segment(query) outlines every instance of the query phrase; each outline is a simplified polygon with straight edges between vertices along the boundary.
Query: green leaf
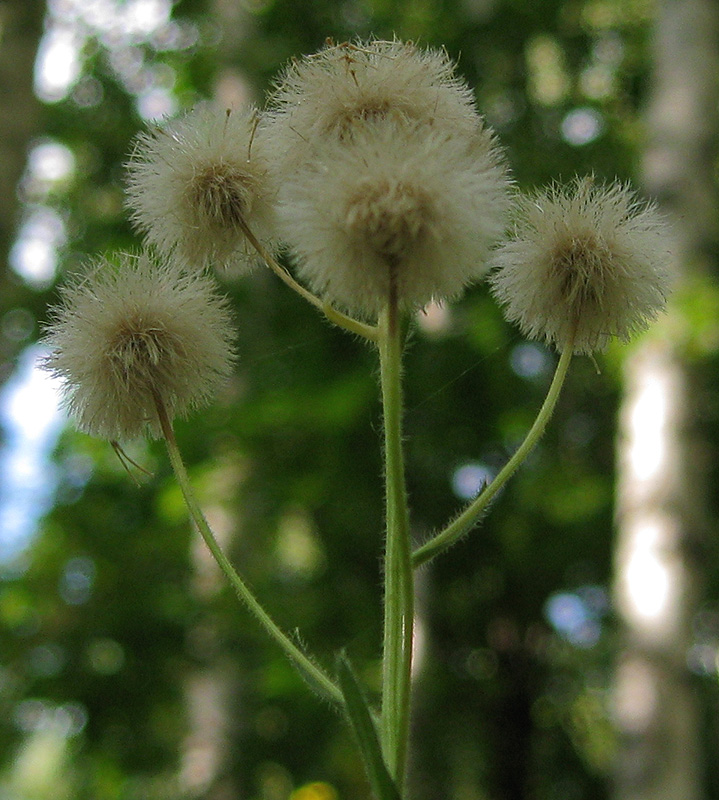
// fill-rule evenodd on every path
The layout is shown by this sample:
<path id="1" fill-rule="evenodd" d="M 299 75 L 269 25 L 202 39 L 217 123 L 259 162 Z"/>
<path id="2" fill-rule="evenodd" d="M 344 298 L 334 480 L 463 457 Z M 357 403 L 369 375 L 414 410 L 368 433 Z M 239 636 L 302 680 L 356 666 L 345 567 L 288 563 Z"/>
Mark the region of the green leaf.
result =
<path id="1" fill-rule="evenodd" d="M 349 721 L 357 739 L 372 790 L 378 800 L 401 800 L 399 792 L 388 770 L 383 757 L 379 740 L 369 707 L 346 655 L 343 651 L 337 658 L 339 684 L 345 700 L 345 707 Z"/>

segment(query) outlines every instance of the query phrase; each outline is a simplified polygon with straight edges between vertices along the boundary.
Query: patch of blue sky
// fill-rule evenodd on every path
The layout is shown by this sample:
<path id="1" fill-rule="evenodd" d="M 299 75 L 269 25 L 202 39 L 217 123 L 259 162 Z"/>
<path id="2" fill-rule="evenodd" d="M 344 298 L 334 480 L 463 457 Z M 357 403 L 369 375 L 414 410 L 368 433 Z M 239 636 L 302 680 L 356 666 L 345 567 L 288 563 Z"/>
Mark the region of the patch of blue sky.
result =
<path id="1" fill-rule="evenodd" d="M 50 458 L 66 418 L 60 407 L 57 381 L 40 367 L 41 347 L 34 346 L 26 349 L 20 357 L 16 371 L 0 392 L 0 423 L 3 429 L 3 442 L 0 451 L 0 563 L 9 562 L 17 558 L 29 544 L 41 518 L 51 508 L 58 478 L 57 469 Z"/>

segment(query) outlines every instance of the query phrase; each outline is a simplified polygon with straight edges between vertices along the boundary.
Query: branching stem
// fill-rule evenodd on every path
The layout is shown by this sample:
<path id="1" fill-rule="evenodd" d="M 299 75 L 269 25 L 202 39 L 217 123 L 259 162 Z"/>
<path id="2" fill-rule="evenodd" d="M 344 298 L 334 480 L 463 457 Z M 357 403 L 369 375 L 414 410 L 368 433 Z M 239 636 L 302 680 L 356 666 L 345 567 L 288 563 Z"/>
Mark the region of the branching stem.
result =
<path id="1" fill-rule="evenodd" d="M 529 432 L 515 453 L 497 475 L 464 510 L 443 530 L 417 549 L 412 553 L 412 563 L 415 568 L 424 564 L 460 540 L 479 520 L 492 500 L 523 462 L 540 439 L 553 412 L 567 373 L 569 364 L 573 353 L 573 339 L 562 353 L 558 362 L 553 379 L 543 404 Z"/>
<path id="2" fill-rule="evenodd" d="M 283 282 L 304 299 L 321 311 L 329 321 L 369 341 L 377 343 L 378 339 L 378 329 L 374 326 L 368 325 L 344 314 L 316 296 L 296 281 L 292 276 L 272 255 L 261 243 L 247 225 L 242 220 L 240 224 L 246 237 L 265 263 Z"/>
<path id="3" fill-rule="evenodd" d="M 156 396 L 155 403 L 162 432 L 165 440 L 170 461 L 185 501 L 189 514 L 218 565 L 237 595 L 259 622 L 262 627 L 279 646 L 313 690 L 323 697 L 337 704 L 343 704 L 344 700 L 340 689 L 279 627 L 265 610 L 231 564 L 218 543 L 197 501 L 176 441 L 173 428 L 165 407 L 160 397 Z"/>

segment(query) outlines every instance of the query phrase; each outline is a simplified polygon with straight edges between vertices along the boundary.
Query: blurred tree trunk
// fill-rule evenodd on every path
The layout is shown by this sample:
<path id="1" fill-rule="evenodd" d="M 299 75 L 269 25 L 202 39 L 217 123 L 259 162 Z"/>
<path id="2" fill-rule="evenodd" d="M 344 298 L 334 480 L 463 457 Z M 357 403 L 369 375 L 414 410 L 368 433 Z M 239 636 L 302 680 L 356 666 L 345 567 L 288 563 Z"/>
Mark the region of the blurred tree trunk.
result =
<path id="1" fill-rule="evenodd" d="M 15 233 L 19 214 L 19 206 L 17 186 L 25 166 L 28 143 L 38 129 L 40 114 L 40 105 L 34 94 L 33 87 L 34 66 L 46 4 L 37 0 L 0 0 L 0 257 L 2 264 L 0 271 L 0 313 L 12 307 L 22 293 L 21 283 L 8 269 L 8 256 Z M 16 344 L 0 336 L 0 384 L 7 378 L 9 370 L 8 360 L 13 357 Z"/>
<path id="2" fill-rule="evenodd" d="M 233 800 L 239 797 L 238 790 L 230 773 L 231 733 L 234 724 L 230 717 L 231 709 L 237 709 L 236 672 L 230 665 L 228 656 L 224 654 L 216 617 L 208 608 L 224 586 L 224 579 L 212 557 L 199 536 L 195 534 L 190 555 L 192 570 L 191 592 L 199 607 L 203 609 L 187 634 L 187 647 L 194 660 L 194 665 L 184 676 L 184 692 L 186 709 L 187 729 L 181 756 L 180 785 L 186 796 L 206 800 Z M 234 527 L 222 509 L 210 508 L 208 516 L 225 549 Z"/>
<path id="3" fill-rule="evenodd" d="M 697 800 L 704 796 L 700 706 L 687 663 L 694 617 L 700 603 L 704 571 L 700 555 L 706 527 L 707 488 L 704 482 L 704 461 L 698 428 L 701 396 L 696 378 L 682 354 L 682 320 L 676 309 L 644 339 L 626 363 L 624 399 L 621 407 L 618 479 L 618 537 L 615 559 L 615 595 L 626 635 L 616 674 L 614 706 L 619 745 L 613 797 L 617 800 Z M 644 165 L 644 185 L 672 219 L 673 231 L 672 251 L 679 273 L 679 287 L 716 268 L 710 257 L 717 240 L 717 202 L 714 176 L 719 138 L 719 6 L 715 0 L 664 0 L 658 4 L 653 43 L 653 79 L 647 111 L 647 142 Z"/>

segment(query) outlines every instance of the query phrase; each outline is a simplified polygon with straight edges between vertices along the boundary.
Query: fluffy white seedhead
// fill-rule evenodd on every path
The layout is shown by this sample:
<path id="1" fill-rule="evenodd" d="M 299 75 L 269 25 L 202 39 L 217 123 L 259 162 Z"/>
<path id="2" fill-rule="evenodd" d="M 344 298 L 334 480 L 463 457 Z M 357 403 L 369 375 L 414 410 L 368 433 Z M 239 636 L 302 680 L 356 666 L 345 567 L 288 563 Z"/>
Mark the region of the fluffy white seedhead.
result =
<path id="1" fill-rule="evenodd" d="M 107 440 L 127 440 L 147 432 L 154 437 L 160 434 L 156 402 L 159 398 L 173 419 L 209 402 L 232 370 L 234 332 L 226 300 L 218 294 L 212 277 L 198 271 L 189 273 L 170 263 L 155 263 L 146 255 L 120 254 L 114 262 L 102 258 L 62 290 L 62 303 L 55 309 L 43 343 L 49 351 L 44 366 L 63 381 L 64 402 L 81 430 Z"/>
<path id="2" fill-rule="evenodd" d="M 268 104 L 268 137 L 275 162 L 291 169 L 306 158 L 314 156 L 327 142 L 352 138 L 356 133 L 378 121 L 391 121 L 425 126 L 429 129 L 458 134 L 472 132 L 478 122 L 472 91 L 454 72 L 454 66 L 445 51 L 421 49 L 411 43 L 373 40 L 368 42 L 329 44 L 316 54 L 291 62 L 278 81 Z"/>
<path id="3" fill-rule="evenodd" d="M 621 184 L 597 185 L 592 178 L 579 178 L 568 188 L 555 187 L 518 200 L 514 233 L 497 250 L 494 260 L 496 268 L 490 279 L 495 296 L 504 305 L 507 318 L 517 323 L 527 337 L 544 339 L 562 351 L 569 342 L 575 327 L 574 352 L 589 353 L 603 348 L 612 336 L 625 340 L 648 324 L 664 306 L 671 284 L 665 223 L 654 205 L 641 202 L 627 186 Z"/>
<path id="4" fill-rule="evenodd" d="M 508 205 L 508 177 L 491 135 L 476 122 L 473 132 L 460 137 L 387 120 L 355 133 L 351 141 L 342 140 L 327 146 L 324 154 L 294 173 L 284 184 L 279 214 L 282 233 L 292 250 L 302 277 L 324 298 L 361 317 L 375 318 L 394 290 L 402 308 L 420 307 L 432 300 L 452 298 L 485 273 L 488 248 L 504 229 L 504 214 Z"/>
<path id="5" fill-rule="evenodd" d="M 273 221 L 272 194 L 268 178 L 268 163 L 261 135 L 257 133 L 257 114 L 250 109 L 238 112 L 230 112 L 203 105 L 156 130 L 139 135 L 127 167 L 127 202 L 133 223 L 163 255 L 181 258 L 190 264 L 201 266 L 212 264 L 240 266 L 248 269 L 257 261 L 257 255 L 246 239 L 244 227 L 249 227 L 257 238 L 266 244 L 271 237 Z"/>

